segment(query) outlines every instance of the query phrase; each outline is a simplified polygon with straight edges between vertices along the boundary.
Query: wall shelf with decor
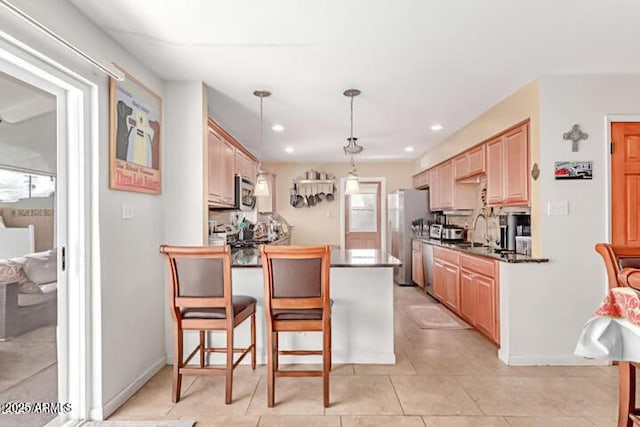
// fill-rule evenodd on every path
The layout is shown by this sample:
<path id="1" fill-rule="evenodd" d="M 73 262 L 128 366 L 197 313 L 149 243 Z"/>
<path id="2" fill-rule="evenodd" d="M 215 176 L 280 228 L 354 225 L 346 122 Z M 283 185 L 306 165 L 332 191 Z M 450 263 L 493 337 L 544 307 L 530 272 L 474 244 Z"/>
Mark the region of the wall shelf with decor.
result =
<path id="1" fill-rule="evenodd" d="M 294 179 L 293 182 L 295 184 L 335 184 L 336 180 L 334 179 L 329 179 L 323 180 L 317 179 L 319 180 L 309 179 Z"/>

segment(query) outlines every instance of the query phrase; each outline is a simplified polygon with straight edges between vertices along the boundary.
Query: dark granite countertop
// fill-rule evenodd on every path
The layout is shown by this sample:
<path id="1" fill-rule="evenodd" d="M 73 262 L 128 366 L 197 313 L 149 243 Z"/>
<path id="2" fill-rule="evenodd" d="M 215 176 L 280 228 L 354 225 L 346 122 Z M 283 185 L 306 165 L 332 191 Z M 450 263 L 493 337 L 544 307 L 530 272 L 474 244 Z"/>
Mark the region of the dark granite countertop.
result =
<path id="1" fill-rule="evenodd" d="M 549 260 L 545 258 L 537 258 L 526 255 L 511 253 L 499 253 L 488 247 L 484 246 L 472 247 L 468 245 L 462 244 L 442 242 L 442 241 L 430 239 L 426 237 L 420 237 L 416 236 L 414 239 L 431 245 L 454 250 L 472 255 L 480 256 L 508 263 L 542 263 L 549 262 Z"/>
<path id="2" fill-rule="evenodd" d="M 351 250 L 346 250 L 332 249 L 331 256 L 331 267 L 396 267 L 401 265 L 401 261 L 385 251 L 365 249 Z M 249 267 L 260 268 L 262 267 L 259 249 L 255 248 L 244 248 L 240 249 L 232 249 L 232 267 Z"/>

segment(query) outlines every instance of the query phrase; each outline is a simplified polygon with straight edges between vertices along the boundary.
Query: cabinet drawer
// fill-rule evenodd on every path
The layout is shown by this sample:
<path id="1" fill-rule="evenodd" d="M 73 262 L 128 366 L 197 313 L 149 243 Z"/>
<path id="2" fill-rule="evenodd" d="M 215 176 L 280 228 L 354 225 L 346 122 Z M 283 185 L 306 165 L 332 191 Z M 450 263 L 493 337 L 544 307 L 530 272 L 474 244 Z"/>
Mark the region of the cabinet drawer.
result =
<path id="1" fill-rule="evenodd" d="M 495 262 L 494 261 L 478 257 L 461 254 L 460 257 L 460 267 L 485 275 L 489 277 L 494 277 Z"/>
<path id="2" fill-rule="evenodd" d="M 459 261 L 459 253 L 455 251 L 450 250 L 436 247 L 434 249 L 434 258 L 437 258 L 441 260 L 446 261 L 455 265 L 458 265 Z"/>
<path id="3" fill-rule="evenodd" d="M 422 242 L 421 242 L 417 240 L 412 240 L 412 251 L 422 253 Z"/>

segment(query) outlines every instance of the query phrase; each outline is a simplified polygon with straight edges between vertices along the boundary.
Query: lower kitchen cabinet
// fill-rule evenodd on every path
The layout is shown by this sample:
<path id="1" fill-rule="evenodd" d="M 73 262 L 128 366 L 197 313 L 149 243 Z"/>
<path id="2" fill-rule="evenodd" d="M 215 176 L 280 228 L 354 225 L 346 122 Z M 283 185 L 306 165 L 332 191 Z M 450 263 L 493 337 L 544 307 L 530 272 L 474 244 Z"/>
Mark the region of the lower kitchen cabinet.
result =
<path id="1" fill-rule="evenodd" d="M 423 288 L 425 287 L 425 277 L 424 266 L 422 260 L 422 242 L 413 239 L 412 244 L 412 281 L 419 286 Z"/>
<path id="2" fill-rule="evenodd" d="M 434 296 L 442 303 L 495 343 L 499 344 L 498 275 L 497 265 L 495 261 L 442 248 L 434 248 L 433 289 Z"/>

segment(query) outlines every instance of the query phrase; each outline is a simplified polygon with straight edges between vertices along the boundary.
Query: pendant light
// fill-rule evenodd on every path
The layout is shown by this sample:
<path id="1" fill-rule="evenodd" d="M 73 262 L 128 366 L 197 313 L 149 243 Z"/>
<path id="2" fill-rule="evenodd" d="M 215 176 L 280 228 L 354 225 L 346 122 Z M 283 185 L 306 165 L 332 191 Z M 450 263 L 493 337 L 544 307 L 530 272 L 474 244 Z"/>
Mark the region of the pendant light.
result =
<path id="1" fill-rule="evenodd" d="M 260 163 L 258 167 L 258 171 L 254 191 L 254 196 L 269 196 L 270 192 L 267 179 L 266 178 L 266 173 L 262 167 L 262 163 Z M 252 93 L 256 96 L 260 98 L 260 139 L 261 147 L 264 147 L 263 116 L 263 99 L 270 96 L 272 92 L 261 90 L 257 90 Z"/>
<path id="2" fill-rule="evenodd" d="M 357 138 L 353 136 L 353 113 L 354 97 L 359 95 L 361 92 L 356 89 L 349 89 L 344 91 L 343 95 L 350 98 L 350 137 L 347 139 L 348 143 L 343 148 L 345 155 L 350 155 L 351 167 L 346 181 L 345 190 L 345 194 L 348 195 L 359 194 L 360 190 L 359 181 L 357 175 L 357 170 L 352 155 L 361 153 L 365 148 L 357 144 Z"/>

